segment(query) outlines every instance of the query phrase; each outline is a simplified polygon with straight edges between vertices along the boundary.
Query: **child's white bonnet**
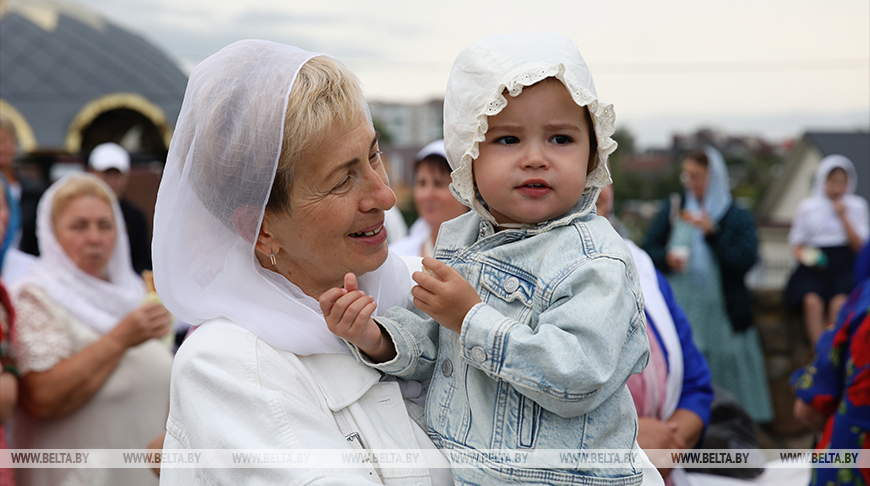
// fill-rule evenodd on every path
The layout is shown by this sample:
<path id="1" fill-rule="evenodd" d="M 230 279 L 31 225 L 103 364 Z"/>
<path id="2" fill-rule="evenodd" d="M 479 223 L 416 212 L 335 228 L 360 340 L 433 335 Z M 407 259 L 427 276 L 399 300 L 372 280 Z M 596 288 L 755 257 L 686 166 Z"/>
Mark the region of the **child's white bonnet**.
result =
<path id="1" fill-rule="evenodd" d="M 614 131 L 614 114 L 612 105 L 599 102 L 590 71 L 574 43 L 566 37 L 552 33 L 496 35 L 484 38 L 472 44 L 459 53 L 452 67 L 444 100 L 444 136 L 447 158 L 453 171 L 451 189 L 460 201 L 491 222 L 496 222 L 475 195 L 472 172 L 472 161 L 478 157 L 478 143 L 484 140 L 488 128 L 487 117 L 498 114 L 509 102 L 502 94 L 506 89 L 511 96 L 518 96 L 524 87 L 532 85 L 548 77 L 555 77 L 568 88 L 575 102 L 580 106 L 586 106 L 592 119 L 598 143 L 598 167 L 587 176 L 585 188 L 591 202 L 584 205 L 583 212 L 590 211 L 600 189 L 611 182 L 607 161 L 608 157 L 616 148 L 616 144 L 610 137 Z"/>

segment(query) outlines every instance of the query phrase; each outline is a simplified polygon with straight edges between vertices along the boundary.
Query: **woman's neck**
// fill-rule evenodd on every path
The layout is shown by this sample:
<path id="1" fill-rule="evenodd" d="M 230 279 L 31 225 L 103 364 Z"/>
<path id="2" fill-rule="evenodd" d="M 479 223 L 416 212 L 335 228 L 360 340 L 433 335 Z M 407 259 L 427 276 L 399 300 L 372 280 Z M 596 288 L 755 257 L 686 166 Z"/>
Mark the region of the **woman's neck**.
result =
<path id="1" fill-rule="evenodd" d="M 340 281 L 334 282 L 331 284 L 324 284 L 308 277 L 304 274 L 300 272 L 294 272 L 284 266 L 279 258 L 276 265 L 272 264 L 269 256 L 267 256 L 256 250 L 255 255 L 260 265 L 266 270 L 278 274 L 297 287 L 306 295 L 318 300 L 322 294 L 331 288 L 342 287 L 344 282 Z"/>

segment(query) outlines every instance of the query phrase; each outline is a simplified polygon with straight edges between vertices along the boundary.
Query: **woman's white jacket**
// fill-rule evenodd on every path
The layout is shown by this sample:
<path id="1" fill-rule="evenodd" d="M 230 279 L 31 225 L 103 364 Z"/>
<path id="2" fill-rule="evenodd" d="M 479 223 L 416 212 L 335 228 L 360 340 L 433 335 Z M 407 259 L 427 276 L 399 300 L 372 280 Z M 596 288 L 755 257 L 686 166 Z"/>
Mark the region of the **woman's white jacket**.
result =
<path id="1" fill-rule="evenodd" d="M 341 450 L 349 452 L 362 449 L 406 449 L 435 448 L 409 413 L 422 418 L 422 409 L 414 404 L 406 405 L 397 382 L 383 382 L 378 372 L 359 363 L 351 355 L 331 354 L 300 356 L 271 347 L 251 332 L 224 318 L 204 323 L 180 348 L 173 365 L 169 414 L 164 452 L 182 452 L 203 449 L 231 449 L 250 454 L 292 449 L 304 454 L 321 450 Z M 160 485 L 372 485 L 417 485 L 440 484 L 439 475 L 452 484 L 450 469 L 372 467 L 370 463 L 365 467 L 342 469 L 336 464 L 313 468 L 245 466 L 184 468 L 162 467 Z"/>

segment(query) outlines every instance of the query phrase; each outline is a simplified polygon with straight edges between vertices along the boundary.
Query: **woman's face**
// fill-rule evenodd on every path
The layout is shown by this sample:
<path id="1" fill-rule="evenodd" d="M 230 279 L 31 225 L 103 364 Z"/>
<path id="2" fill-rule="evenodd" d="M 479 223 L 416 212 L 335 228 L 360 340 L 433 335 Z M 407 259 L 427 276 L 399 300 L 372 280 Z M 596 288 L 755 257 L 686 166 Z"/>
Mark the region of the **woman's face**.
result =
<path id="1" fill-rule="evenodd" d="M 825 192 L 828 197 L 833 200 L 838 200 L 846 193 L 848 184 L 848 178 L 845 171 L 841 169 L 834 169 L 829 173 L 825 183 Z"/>
<path id="2" fill-rule="evenodd" d="M 295 168 L 295 176 L 290 193 L 290 213 L 281 215 L 267 214 L 264 220 L 264 232 L 270 233 L 281 247 L 276 253 L 278 271 L 299 287 L 308 295 L 316 298 L 329 288 L 342 286 L 344 274 L 351 273 L 359 276 L 377 269 L 383 264 L 388 255 L 386 230 L 384 226 L 384 213 L 396 203 L 396 197 L 388 185 L 388 180 L 378 147 L 376 132 L 362 116 L 357 126 L 351 129 L 338 128 L 325 138 L 320 148 L 309 158 Z"/>
<path id="3" fill-rule="evenodd" d="M 73 199 L 63 208 L 55 221 L 54 227 L 57 240 L 61 247 L 77 267 L 86 273 L 98 278 L 102 277 L 114 250 L 115 240 L 117 235 L 111 206 L 104 200 L 96 196 L 84 195 Z"/>
<path id="4" fill-rule="evenodd" d="M 692 191 L 692 192 L 699 201 L 703 200 L 704 193 L 706 188 L 707 180 L 707 167 L 700 163 L 692 159 L 686 159 L 683 161 L 682 168 L 681 180 L 686 188 Z"/>
<path id="5" fill-rule="evenodd" d="M 451 180 L 450 173 L 433 163 L 424 163 L 419 164 L 415 177 L 413 194 L 417 210 L 420 216 L 433 229 L 433 237 L 442 223 L 459 216 L 466 212 L 468 208 L 458 201 L 451 193 L 449 187 Z"/>

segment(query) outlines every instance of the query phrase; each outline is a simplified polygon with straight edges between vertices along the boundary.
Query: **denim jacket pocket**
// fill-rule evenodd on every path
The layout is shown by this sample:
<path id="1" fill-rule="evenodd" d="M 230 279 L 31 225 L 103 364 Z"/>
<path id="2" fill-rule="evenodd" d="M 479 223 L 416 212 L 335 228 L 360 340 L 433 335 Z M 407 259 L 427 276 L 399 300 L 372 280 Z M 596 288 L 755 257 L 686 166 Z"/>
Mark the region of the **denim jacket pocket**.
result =
<path id="1" fill-rule="evenodd" d="M 482 285 L 491 293 L 507 303 L 517 301 L 523 304 L 527 308 L 531 309 L 533 305 L 533 298 L 535 290 L 535 284 L 526 279 L 492 266 L 485 264 L 482 270 L 481 281 Z"/>
<path id="2" fill-rule="evenodd" d="M 517 429 L 518 436 L 517 439 L 517 446 L 521 449 L 534 449 L 535 443 L 538 433 L 540 422 L 542 408 L 532 400 L 520 394 L 518 416 L 519 423 Z"/>

